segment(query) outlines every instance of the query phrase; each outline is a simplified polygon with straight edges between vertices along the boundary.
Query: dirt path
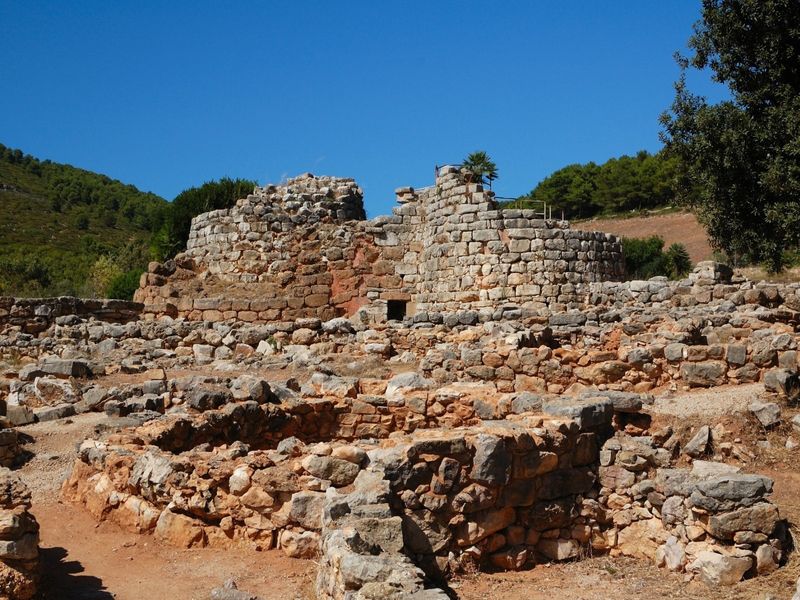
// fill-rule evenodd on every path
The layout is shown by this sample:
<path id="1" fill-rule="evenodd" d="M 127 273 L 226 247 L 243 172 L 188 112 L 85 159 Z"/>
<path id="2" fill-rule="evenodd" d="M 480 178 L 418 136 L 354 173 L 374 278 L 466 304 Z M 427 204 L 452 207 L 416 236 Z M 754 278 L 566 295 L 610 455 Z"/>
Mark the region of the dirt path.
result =
<path id="1" fill-rule="evenodd" d="M 47 600 L 98 599 L 138 600 L 142 599 L 207 600 L 211 589 L 222 585 L 224 581 L 233 578 L 241 589 L 260 596 L 266 600 L 308 600 L 313 598 L 313 581 L 316 566 L 309 561 L 290 559 L 279 551 L 260 553 L 242 549 L 197 549 L 183 550 L 160 544 L 153 537 L 129 533 L 106 521 L 98 525 L 88 514 L 77 507 L 55 503 L 36 505 L 35 514 L 41 525 L 44 584 L 44 596 Z"/>
<path id="2" fill-rule="evenodd" d="M 240 588 L 268 600 L 307 600 L 313 598 L 313 587 L 316 565 L 310 561 L 290 559 L 280 551 L 258 552 L 245 549 L 179 549 L 161 544 L 151 536 L 128 533 L 112 523 L 98 523 L 80 507 L 58 502 L 58 491 L 75 458 L 77 445 L 90 434 L 96 425 L 106 419 L 102 414 L 86 414 L 72 419 L 38 424 L 20 428 L 34 440 L 26 446 L 35 456 L 20 469 L 20 474 L 32 490 L 34 503 L 33 512 L 41 526 L 42 590 L 44 600 L 207 600 L 211 589 L 233 578 Z"/>

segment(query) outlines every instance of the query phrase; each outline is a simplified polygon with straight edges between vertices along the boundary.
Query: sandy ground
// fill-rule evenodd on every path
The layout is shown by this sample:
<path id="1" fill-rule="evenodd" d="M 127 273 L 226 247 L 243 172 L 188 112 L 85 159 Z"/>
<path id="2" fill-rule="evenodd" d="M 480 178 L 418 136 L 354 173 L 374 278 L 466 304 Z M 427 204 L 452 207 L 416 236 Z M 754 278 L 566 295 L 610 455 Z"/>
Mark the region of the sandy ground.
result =
<path id="1" fill-rule="evenodd" d="M 179 549 L 161 544 L 152 537 L 129 533 L 109 522 L 98 524 L 80 507 L 58 502 L 58 490 L 74 459 L 76 447 L 106 417 L 90 413 L 66 420 L 28 426 L 21 429 L 33 439 L 27 446 L 34 456 L 19 470 L 34 494 L 34 512 L 41 525 L 43 572 L 43 597 L 47 600 L 65 599 L 176 600 L 208 599 L 210 590 L 232 577 L 242 589 L 268 600 L 306 600 L 313 598 L 314 562 L 290 559 L 278 551 L 258 552 L 241 549 Z M 629 600 L 663 598 L 712 599 L 760 599 L 789 600 L 800 570 L 800 559 L 792 555 L 787 565 L 774 574 L 741 583 L 736 587 L 714 590 L 637 560 L 593 556 L 579 562 L 539 566 L 525 572 L 469 575 L 453 582 L 454 597 L 470 600 L 589 600 L 622 597 Z M 740 415 L 731 415 L 730 406 L 740 409 L 761 392 L 760 384 L 660 395 L 650 410 L 659 418 L 679 423 L 713 423 L 722 418 L 729 430 L 738 425 L 742 430 L 733 434 L 758 439 L 766 437 Z M 765 436 L 774 441 L 771 449 L 757 455 L 747 470 L 765 473 L 775 480 L 774 499 L 789 522 L 800 523 L 800 452 L 789 453 L 781 445 L 787 435 L 785 429 Z"/>

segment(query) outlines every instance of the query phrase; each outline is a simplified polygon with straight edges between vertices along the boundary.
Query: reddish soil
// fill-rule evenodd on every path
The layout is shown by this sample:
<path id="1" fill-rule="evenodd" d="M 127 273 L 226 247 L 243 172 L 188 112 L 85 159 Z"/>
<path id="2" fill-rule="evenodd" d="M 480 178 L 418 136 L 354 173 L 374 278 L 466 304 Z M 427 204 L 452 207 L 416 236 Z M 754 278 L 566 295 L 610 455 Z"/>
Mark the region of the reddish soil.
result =
<path id="1" fill-rule="evenodd" d="M 40 524 L 42 568 L 42 596 L 44 600 L 208 600 L 211 590 L 232 577 L 240 589 L 269 600 L 309 600 L 314 598 L 314 581 L 317 567 L 313 562 L 288 558 L 280 551 L 258 552 L 242 548 L 220 549 L 201 548 L 184 550 L 159 543 L 153 536 L 130 533 L 109 522 L 98 523 L 80 506 L 60 503 L 58 491 L 75 458 L 76 445 L 90 435 L 95 425 L 104 419 L 103 415 L 89 413 L 66 420 L 41 423 L 22 428 L 34 441 L 25 447 L 34 455 L 19 471 L 33 493 L 33 512 Z"/>
<path id="2" fill-rule="evenodd" d="M 179 549 L 161 544 L 152 537 L 129 533 L 108 522 L 96 523 L 90 515 L 79 507 L 55 503 L 36 504 L 34 512 L 41 526 L 41 538 L 43 598 L 47 600 L 98 599 L 139 600 L 144 599 L 207 600 L 211 590 L 231 578 L 235 580 L 239 588 L 268 600 L 313 600 L 315 565 L 309 561 L 288 558 L 279 550 L 260 553 L 244 549 Z"/>
<path id="3" fill-rule="evenodd" d="M 634 237 L 638 238 L 659 235 L 665 240 L 665 249 L 673 243 L 680 243 L 685 246 L 693 262 L 697 262 L 712 259 L 712 250 L 705 231 L 693 214 L 681 212 L 641 217 L 597 219 L 571 223 L 574 229 L 590 231 L 601 231 L 624 237 Z"/>

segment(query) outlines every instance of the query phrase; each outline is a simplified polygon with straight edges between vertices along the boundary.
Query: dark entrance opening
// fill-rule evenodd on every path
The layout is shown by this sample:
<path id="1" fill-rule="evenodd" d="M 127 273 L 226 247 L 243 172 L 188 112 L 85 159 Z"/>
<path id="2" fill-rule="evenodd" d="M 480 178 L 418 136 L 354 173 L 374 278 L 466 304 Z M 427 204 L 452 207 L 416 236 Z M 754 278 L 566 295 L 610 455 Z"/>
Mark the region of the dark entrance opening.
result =
<path id="1" fill-rule="evenodd" d="M 407 302 L 400 300 L 387 300 L 387 320 L 395 320 L 402 321 L 406 315 L 406 308 Z"/>

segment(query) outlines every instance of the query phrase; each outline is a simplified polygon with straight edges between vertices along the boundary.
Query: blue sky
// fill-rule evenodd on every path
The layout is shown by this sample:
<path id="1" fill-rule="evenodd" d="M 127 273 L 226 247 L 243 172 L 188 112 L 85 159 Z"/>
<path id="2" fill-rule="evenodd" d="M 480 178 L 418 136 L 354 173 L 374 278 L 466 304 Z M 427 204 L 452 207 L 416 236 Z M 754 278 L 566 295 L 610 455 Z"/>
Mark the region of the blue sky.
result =
<path id="1" fill-rule="evenodd" d="M 101 172 L 172 199 L 181 189 L 223 176 L 255 178 L 263 184 L 304 172 L 355 177 L 364 189 L 369 216 L 387 213 L 393 205 L 396 186 L 432 184 L 434 165 L 458 162 L 473 149 L 487 150 L 499 167 L 495 191 L 505 197 L 525 193 L 552 171 L 572 162 L 601 161 L 621 154 L 660 148 L 658 116 L 670 103 L 678 70 L 671 55 L 683 47 L 699 14 L 700 0 L 519 1 L 493 2 L 374 1 L 193 2 L 48 2 L 0 0 L 0 142 L 38 156 Z M 690 79 L 691 88 L 717 99 L 724 92 L 701 75 Z"/>

